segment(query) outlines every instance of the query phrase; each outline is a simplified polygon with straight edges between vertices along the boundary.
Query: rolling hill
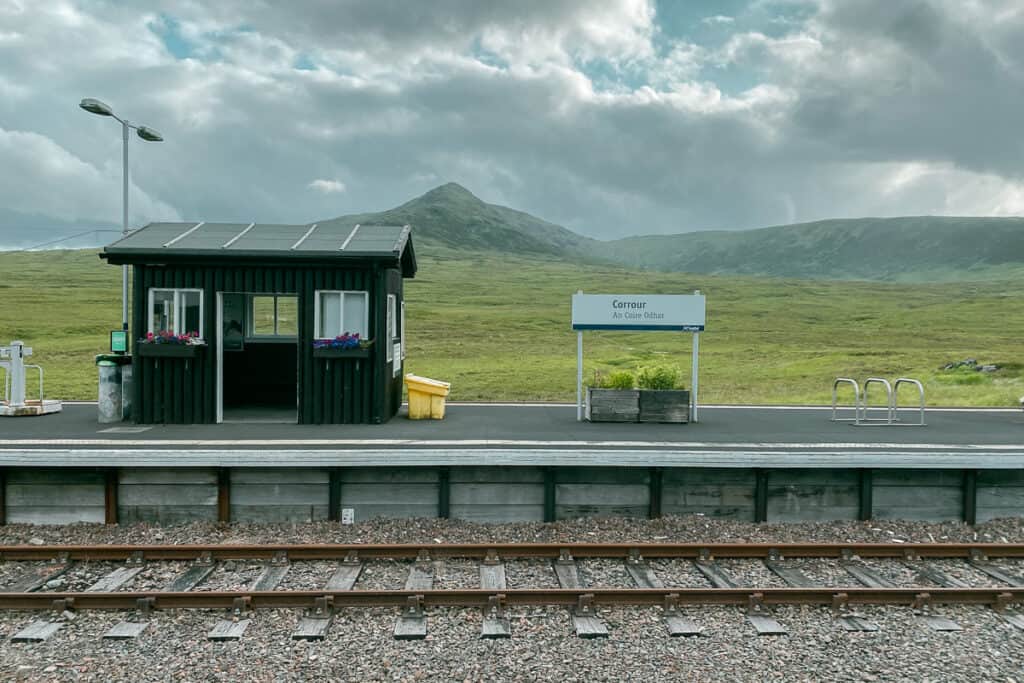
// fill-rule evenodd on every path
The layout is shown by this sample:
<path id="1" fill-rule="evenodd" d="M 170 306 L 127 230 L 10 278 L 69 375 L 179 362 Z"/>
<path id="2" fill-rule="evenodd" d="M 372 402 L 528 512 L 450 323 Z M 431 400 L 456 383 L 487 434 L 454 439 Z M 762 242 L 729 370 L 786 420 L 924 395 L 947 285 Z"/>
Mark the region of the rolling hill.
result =
<path id="1" fill-rule="evenodd" d="M 739 231 L 711 231 L 659 236 L 640 236 L 599 244 L 597 254 L 623 265 L 655 270 L 823 279 L 850 279 L 900 281 L 947 281 L 965 279 L 986 279 L 1009 275 L 1024 268 L 1024 218 L 901 217 L 887 218 L 840 219 Z"/>
<path id="2" fill-rule="evenodd" d="M 429 250 L 432 244 L 457 249 L 534 255 L 594 264 L 615 264 L 645 270 L 836 280 L 937 281 L 996 279 L 1024 274 L 1024 218 L 920 217 L 840 219 L 748 230 L 695 232 L 672 235 L 637 236 L 611 241 L 594 240 L 521 211 L 483 202 L 459 184 L 448 183 L 393 209 L 381 212 L 350 215 L 319 221 L 349 224 L 407 223 L 415 226 L 417 244 Z"/>

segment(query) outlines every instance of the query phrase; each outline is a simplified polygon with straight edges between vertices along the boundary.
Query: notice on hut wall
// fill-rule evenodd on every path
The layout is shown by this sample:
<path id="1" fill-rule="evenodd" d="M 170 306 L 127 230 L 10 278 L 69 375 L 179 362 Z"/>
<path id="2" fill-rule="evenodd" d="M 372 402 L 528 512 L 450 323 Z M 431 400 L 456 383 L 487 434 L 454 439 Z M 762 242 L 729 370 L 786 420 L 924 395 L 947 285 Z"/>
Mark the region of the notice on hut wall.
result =
<path id="1" fill-rule="evenodd" d="M 705 330 L 705 297 L 699 294 L 687 295 L 651 295 L 641 294 L 593 295 L 577 293 L 572 296 L 572 330 L 655 330 L 699 332 Z"/>

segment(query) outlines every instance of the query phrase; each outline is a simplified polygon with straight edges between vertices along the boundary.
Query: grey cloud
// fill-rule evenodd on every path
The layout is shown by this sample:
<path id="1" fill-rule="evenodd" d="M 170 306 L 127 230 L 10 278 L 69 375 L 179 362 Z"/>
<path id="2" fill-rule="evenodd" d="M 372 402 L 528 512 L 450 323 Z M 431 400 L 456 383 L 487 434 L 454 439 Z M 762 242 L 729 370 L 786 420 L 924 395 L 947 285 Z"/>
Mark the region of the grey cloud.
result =
<path id="1" fill-rule="evenodd" d="M 821 57 L 805 62 L 774 58 L 772 48 L 737 53 L 737 59 L 756 59 L 769 86 L 732 98 L 685 75 L 651 80 L 651 87 L 599 92 L 565 54 L 604 46 L 621 57 L 625 45 L 577 24 L 634 17 L 628 40 L 646 40 L 643 15 L 632 2 L 486 3 L 446 0 L 427 16 L 393 14 L 406 3 L 361 3 L 341 22 L 333 3 L 312 3 L 291 14 L 272 5 L 170 3 L 161 7 L 212 46 L 218 40 L 206 32 L 244 24 L 251 30 L 222 43 L 216 60 L 174 60 L 146 27 L 159 12 L 133 14 L 111 5 L 93 4 L 63 51 L 44 51 L 72 30 L 58 21 L 20 20 L 10 24 L 25 36 L 20 46 L 0 40 L 6 80 L 29 93 L 16 105 L 0 99 L 0 115 L 8 130 L 34 131 L 54 145 L 38 147 L 38 162 L 71 157 L 105 180 L 74 181 L 59 215 L 116 219 L 120 139 L 115 125 L 77 110 L 77 98 L 94 95 L 165 134 L 165 145 L 133 144 L 133 177 L 150 204 L 138 203 L 140 220 L 176 217 L 212 220 L 308 221 L 345 213 L 388 208 L 449 179 L 460 182 L 487 200 L 502 202 L 595 236 L 757 226 L 826 217 L 984 210 L 986 200 L 1009 211 L 1017 200 L 1004 179 L 1020 177 L 1019 143 L 1007 141 L 1009 119 L 1020 113 L 1008 27 L 982 32 L 979 17 L 929 2 L 895 21 L 891 3 L 859 3 L 863 13 L 848 16 L 843 4 L 825 5 L 811 22 L 792 31 L 821 41 Z M 470 49 L 491 26 L 507 32 L 527 26 L 555 37 L 558 54 L 499 68 L 477 62 Z M 296 54 L 320 52 L 333 62 L 316 72 L 291 69 Z M 48 204 L 28 191 L 17 206 L 25 212 L 49 211 Z M 322 193 L 309 188 L 317 178 L 342 182 L 346 192 Z M 668 67 L 637 49 L 633 58 L 657 71 Z M 908 179 L 900 175 L 906 164 L 932 164 Z M 91 54 L 87 45 L 104 40 L 115 43 L 103 54 Z M 59 174 L 37 172 L 38 186 L 51 186 Z"/>
<path id="2" fill-rule="evenodd" d="M 829 145 L 836 157 L 848 160 L 915 160 L 950 161 L 963 168 L 1015 178 L 1023 178 L 1021 163 L 1024 141 L 1014 133 L 1024 112 L 1024 81 L 1018 71 L 1008 68 L 985 41 L 982 27 L 968 22 L 953 9 L 953 5 L 922 1 L 894 3 L 876 0 L 869 2 L 829 4 L 819 20 L 831 50 L 808 71 L 798 75 L 802 99 L 792 119 L 791 137 L 799 139 L 802 133 Z M 1024 14 L 1014 18 L 1019 35 L 1024 35 Z"/>

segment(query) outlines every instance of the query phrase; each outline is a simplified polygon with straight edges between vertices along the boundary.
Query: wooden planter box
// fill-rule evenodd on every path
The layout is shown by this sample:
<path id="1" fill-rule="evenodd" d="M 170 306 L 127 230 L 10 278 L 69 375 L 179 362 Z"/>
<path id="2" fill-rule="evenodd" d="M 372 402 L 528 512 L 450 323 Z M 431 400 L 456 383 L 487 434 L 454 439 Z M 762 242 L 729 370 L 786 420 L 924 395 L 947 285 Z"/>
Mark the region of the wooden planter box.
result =
<path id="1" fill-rule="evenodd" d="M 593 422 L 637 422 L 639 417 L 639 390 L 602 389 L 598 388 L 587 388 L 586 401 L 586 420 Z"/>
<path id="2" fill-rule="evenodd" d="M 593 422 L 643 422 L 666 423 L 687 423 L 689 419 L 689 390 L 627 390 L 588 388 L 586 395 L 586 420 Z"/>
<path id="3" fill-rule="evenodd" d="M 151 343 L 149 344 L 137 344 L 134 350 L 136 354 L 142 357 L 161 358 L 195 358 L 206 345 L 182 344 L 159 344 Z"/>
<path id="4" fill-rule="evenodd" d="M 639 422 L 676 423 L 687 423 L 689 419 L 689 411 L 690 395 L 688 390 L 639 390 Z"/>
<path id="5" fill-rule="evenodd" d="M 369 358 L 370 352 L 369 348 L 340 349 L 338 348 L 315 348 L 313 351 L 313 357 L 319 359 L 364 359 Z"/>

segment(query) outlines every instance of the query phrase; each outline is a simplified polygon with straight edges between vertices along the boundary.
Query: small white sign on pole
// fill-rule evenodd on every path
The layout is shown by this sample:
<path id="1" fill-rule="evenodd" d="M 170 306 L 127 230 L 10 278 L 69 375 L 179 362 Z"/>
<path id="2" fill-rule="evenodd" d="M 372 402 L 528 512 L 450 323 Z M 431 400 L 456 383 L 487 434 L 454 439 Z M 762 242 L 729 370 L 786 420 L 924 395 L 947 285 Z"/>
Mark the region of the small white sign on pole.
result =
<path id="1" fill-rule="evenodd" d="M 698 405 L 697 401 L 698 377 L 699 333 L 705 330 L 706 312 L 705 297 L 698 291 L 691 295 L 657 295 L 639 294 L 591 295 L 578 292 L 572 296 L 572 328 L 578 332 L 577 367 L 577 420 L 583 420 L 582 367 L 583 363 L 582 334 L 583 330 L 668 331 L 694 332 L 692 353 L 691 402 L 690 420 L 698 422 Z"/>

